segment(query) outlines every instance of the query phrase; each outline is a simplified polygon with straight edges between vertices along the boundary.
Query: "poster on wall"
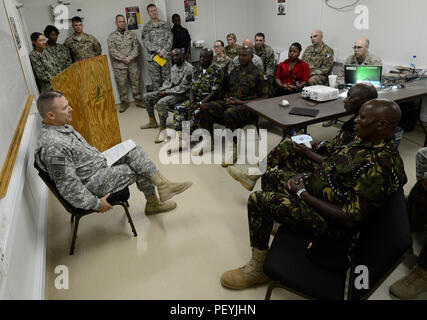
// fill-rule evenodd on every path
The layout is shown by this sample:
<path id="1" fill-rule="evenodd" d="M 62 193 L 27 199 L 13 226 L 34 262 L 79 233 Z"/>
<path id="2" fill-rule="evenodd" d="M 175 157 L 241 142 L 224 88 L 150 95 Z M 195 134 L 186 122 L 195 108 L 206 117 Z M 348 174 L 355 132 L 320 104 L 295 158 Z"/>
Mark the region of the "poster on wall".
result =
<path id="1" fill-rule="evenodd" d="M 17 30 L 14 18 L 12 17 L 10 17 L 10 22 L 12 29 L 16 44 L 18 50 L 22 49 L 21 48 L 21 42 Z"/>
<path id="2" fill-rule="evenodd" d="M 278 0 L 278 6 L 277 15 L 286 15 L 286 11 L 285 4 L 286 0 Z"/>
<path id="3" fill-rule="evenodd" d="M 188 22 L 195 21 L 197 18 L 197 1 L 195 0 L 184 0 L 185 14 L 185 21 Z"/>
<path id="4" fill-rule="evenodd" d="M 136 30 L 139 28 L 141 28 L 141 20 L 139 8 L 138 6 L 133 6 L 135 7 L 129 7 L 125 8 L 125 12 L 127 24 L 128 26 L 128 30 Z"/>

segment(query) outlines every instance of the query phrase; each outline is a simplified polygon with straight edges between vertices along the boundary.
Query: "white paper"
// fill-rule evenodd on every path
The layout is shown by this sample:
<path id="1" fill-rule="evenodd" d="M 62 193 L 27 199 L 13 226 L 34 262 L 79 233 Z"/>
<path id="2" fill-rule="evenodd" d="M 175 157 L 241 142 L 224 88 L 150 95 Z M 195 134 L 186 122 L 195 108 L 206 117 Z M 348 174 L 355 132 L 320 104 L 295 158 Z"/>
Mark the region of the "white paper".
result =
<path id="1" fill-rule="evenodd" d="M 300 134 L 302 135 L 296 135 L 291 137 L 291 140 L 295 142 L 295 143 L 307 145 L 306 146 L 311 149 L 311 145 L 310 142 L 313 141 L 312 137 L 308 135 L 304 134 Z"/>
<path id="2" fill-rule="evenodd" d="M 113 164 L 125 155 L 131 150 L 136 147 L 136 145 L 133 141 L 133 140 L 130 139 L 126 141 L 116 145 L 113 147 L 101 153 L 106 157 L 107 163 L 107 165 L 110 166 Z"/>

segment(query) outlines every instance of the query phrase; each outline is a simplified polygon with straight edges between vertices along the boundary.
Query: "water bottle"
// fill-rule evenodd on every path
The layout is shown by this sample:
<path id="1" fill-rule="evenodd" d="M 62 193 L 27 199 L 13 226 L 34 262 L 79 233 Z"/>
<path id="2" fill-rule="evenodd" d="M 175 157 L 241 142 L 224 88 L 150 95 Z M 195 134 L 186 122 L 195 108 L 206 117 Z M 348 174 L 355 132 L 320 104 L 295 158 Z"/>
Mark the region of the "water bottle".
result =
<path id="1" fill-rule="evenodd" d="M 416 68 L 416 56 L 413 56 L 413 57 L 410 64 L 410 71 L 415 72 Z"/>

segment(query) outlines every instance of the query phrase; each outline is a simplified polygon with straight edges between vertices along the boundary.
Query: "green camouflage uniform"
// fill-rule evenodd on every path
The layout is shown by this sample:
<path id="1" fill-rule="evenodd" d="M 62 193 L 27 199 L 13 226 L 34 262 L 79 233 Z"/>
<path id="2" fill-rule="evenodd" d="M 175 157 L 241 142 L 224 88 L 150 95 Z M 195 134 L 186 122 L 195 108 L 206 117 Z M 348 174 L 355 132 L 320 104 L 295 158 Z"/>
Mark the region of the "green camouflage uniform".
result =
<path id="1" fill-rule="evenodd" d="M 368 53 L 365 59 L 362 63 L 359 63 L 355 55 L 354 54 L 348 57 L 342 67 L 340 73 L 337 78 L 337 84 L 345 84 L 344 73 L 344 66 L 349 64 L 352 65 L 372 65 L 381 66 L 382 64 L 382 60 L 378 57 Z"/>
<path id="2" fill-rule="evenodd" d="M 263 70 L 265 74 L 272 83 L 274 77 L 275 71 L 275 55 L 274 51 L 270 46 L 266 45 L 262 46 L 264 47 L 260 48 L 255 47 L 255 51 L 254 53 L 259 56 L 262 60 L 264 69 Z"/>
<path id="3" fill-rule="evenodd" d="M 87 59 L 98 56 L 102 54 L 102 50 L 101 45 L 95 37 L 89 34 L 83 33 L 82 37 L 80 40 L 74 35 L 69 36 L 63 44 L 69 49 L 71 57 L 73 62 L 81 61 L 82 60 Z"/>
<path id="4" fill-rule="evenodd" d="M 29 56 L 39 89 L 40 93 L 47 91 L 52 90 L 52 86 L 49 80 L 62 71 L 61 67 L 58 63 L 57 59 L 44 49 L 42 52 L 35 50 L 32 51 Z"/>
<path id="5" fill-rule="evenodd" d="M 252 63 L 261 70 L 262 70 L 263 72 L 264 68 L 263 62 L 261 58 L 255 54 L 254 54 L 252 59 Z M 228 73 L 229 73 L 235 68 L 241 65 L 240 64 L 238 57 L 239 56 L 237 56 L 229 63 L 228 68 Z"/>
<path id="6" fill-rule="evenodd" d="M 332 69 L 334 61 L 334 51 L 330 47 L 323 43 L 321 47 L 317 49 L 312 45 L 307 47 L 303 55 L 302 60 L 308 64 L 310 68 L 310 74 L 309 85 L 324 85 L 327 83 L 329 74 Z"/>
<path id="7" fill-rule="evenodd" d="M 340 147 L 320 166 L 310 173 L 305 174 L 303 180 L 305 187 L 310 194 L 318 198 L 340 205 L 343 212 L 350 217 L 358 226 L 374 214 L 376 209 L 382 206 L 390 195 L 405 184 L 407 180 L 402 160 L 395 146 L 394 139 L 388 139 L 375 142 L 366 142 L 356 139 L 352 143 Z M 344 228 L 329 222 L 319 214 L 309 205 L 295 195 L 285 193 L 285 183 L 298 172 L 285 171 L 274 168 L 267 171 L 262 178 L 262 191 L 255 192 L 250 195 L 248 203 L 248 212 L 251 246 L 262 250 L 267 249 L 274 220 L 289 227 L 302 228 L 317 237 L 327 237 L 333 239 L 345 239 L 352 235 Z"/>
<path id="8" fill-rule="evenodd" d="M 215 100 L 222 100 L 224 97 L 224 71 L 218 66 L 212 63 L 203 74 L 202 66 L 193 72 L 192 79 L 191 89 L 193 92 L 196 104 L 202 101 L 213 92 L 216 92 Z M 175 130 L 180 131 L 182 130 L 182 121 L 190 121 L 190 129 L 191 131 L 199 127 L 200 123 L 198 113 L 199 115 L 199 109 L 195 110 L 193 114 L 188 114 L 188 109 L 191 105 L 189 100 L 175 108 L 174 113 Z"/>
<path id="9" fill-rule="evenodd" d="M 151 88 L 153 91 L 157 91 L 162 86 L 164 82 L 170 78 L 171 66 L 171 59 L 170 54 L 173 41 L 173 35 L 169 23 L 161 21 L 154 23 L 151 21 L 145 24 L 142 30 L 142 36 L 143 44 L 147 52 L 146 58 L 152 83 Z M 167 60 L 166 64 L 162 67 L 152 59 L 163 50 L 165 50 L 166 54 L 163 58 Z"/>
<path id="10" fill-rule="evenodd" d="M 241 46 L 237 44 L 236 43 L 232 49 L 229 45 L 225 46 L 224 51 L 225 55 L 226 55 L 232 59 L 239 55 L 240 48 Z"/>
<path id="11" fill-rule="evenodd" d="M 218 66 L 225 72 L 227 72 L 229 63 L 233 60 L 229 57 L 230 56 L 224 55 L 223 58 L 218 58 L 218 57 L 216 54 L 213 58 L 213 64 L 214 64 Z"/>
<path id="12" fill-rule="evenodd" d="M 63 70 L 70 66 L 72 63 L 70 55 L 68 48 L 61 44 L 56 43 L 56 48 L 54 48 L 47 44 L 46 47 L 47 52 L 48 52 L 57 60 L 57 64 L 61 66 L 61 70 Z"/>
<path id="13" fill-rule="evenodd" d="M 247 70 L 243 70 L 240 65 L 234 69 L 227 78 L 225 87 L 230 96 L 243 101 L 255 99 L 268 96 L 268 92 L 269 88 L 263 71 L 252 63 Z M 201 127 L 213 132 L 213 122 L 222 123 L 229 129 L 234 130 L 242 127 L 256 120 L 256 115 L 249 110 L 246 105 L 233 106 L 229 106 L 222 102 L 219 101 L 203 104 L 208 107 L 201 109 L 200 116 Z"/>
<path id="14" fill-rule="evenodd" d="M 164 82 L 160 90 L 144 94 L 143 99 L 145 105 L 149 116 L 154 118 L 154 109 L 157 109 L 160 119 L 161 125 L 165 125 L 168 114 L 168 108 L 187 99 L 188 99 L 188 93 L 191 86 L 192 73 L 194 69 L 192 65 L 185 60 L 181 66 L 174 64 L 171 69 L 171 74 L 170 78 Z M 164 97 L 158 97 L 158 92 L 164 90 L 168 95 Z"/>
<path id="15" fill-rule="evenodd" d="M 116 30 L 109 35 L 107 42 L 110 54 L 113 69 L 122 107 L 128 105 L 128 78 L 131 85 L 133 96 L 137 105 L 142 106 L 142 100 L 140 89 L 140 66 L 137 58 L 139 54 L 139 43 L 136 36 L 132 31 L 126 30 L 122 34 L 120 31 Z M 127 57 L 132 60 L 130 64 L 124 64 L 123 59 Z"/>

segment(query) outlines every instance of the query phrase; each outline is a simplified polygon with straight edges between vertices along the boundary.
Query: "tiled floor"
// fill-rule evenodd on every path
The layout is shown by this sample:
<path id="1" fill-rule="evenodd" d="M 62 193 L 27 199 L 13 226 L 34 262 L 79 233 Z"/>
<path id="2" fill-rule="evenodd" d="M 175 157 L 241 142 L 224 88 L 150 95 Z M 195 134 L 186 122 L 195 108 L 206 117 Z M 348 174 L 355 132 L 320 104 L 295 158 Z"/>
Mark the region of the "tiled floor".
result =
<path id="1" fill-rule="evenodd" d="M 92 214 L 82 219 L 74 256 L 68 256 L 72 228 L 70 217 L 55 198 L 51 194 L 49 204 L 46 281 L 46 299 L 249 299 L 264 299 L 267 285 L 240 291 L 224 289 L 218 280 L 224 271 L 246 264 L 250 256 L 246 207 L 249 192 L 227 174 L 226 170 L 219 165 L 161 165 L 158 155 L 161 145 L 153 143 L 156 129 L 140 131 L 139 126 L 147 121 L 146 110 L 132 106 L 124 113 L 119 114 L 122 140 L 131 139 L 144 148 L 166 177 L 176 181 L 191 180 L 195 183 L 188 191 L 174 198 L 179 206 L 171 212 L 149 217 L 144 216 L 145 197 L 137 190 L 136 185 L 131 186 L 130 211 L 139 236 L 134 238 L 122 210 L 118 207 L 104 214 Z M 415 183 L 415 153 L 421 147 L 424 138 L 420 128 L 405 134 L 399 149 L 404 160 L 409 181 L 405 187 L 405 195 Z M 388 292 L 388 287 L 396 280 L 406 274 L 416 258 L 410 255 L 377 290 L 370 299 L 393 299 Z M 55 290 L 55 268 L 59 265 L 66 265 L 69 271 L 69 290 Z M 334 136 L 338 130 L 334 127 L 324 128 L 320 124 L 309 127 L 309 132 L 316 138 L 329 138 Z M 268 150 L 272 149 L 281 139 L 280 130 L 262 120 L 261 127 L 268 129 Z M 303 299 L 287 291 L 278 289 L 273 294 L 273 299 Z M 419 252 L 421 243 L 426 238 L 422 235 L 415 235 L 415 253 Z M 427 300 L 427 292 L 418 298 Z"/>

